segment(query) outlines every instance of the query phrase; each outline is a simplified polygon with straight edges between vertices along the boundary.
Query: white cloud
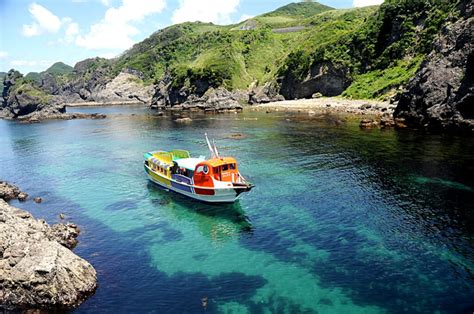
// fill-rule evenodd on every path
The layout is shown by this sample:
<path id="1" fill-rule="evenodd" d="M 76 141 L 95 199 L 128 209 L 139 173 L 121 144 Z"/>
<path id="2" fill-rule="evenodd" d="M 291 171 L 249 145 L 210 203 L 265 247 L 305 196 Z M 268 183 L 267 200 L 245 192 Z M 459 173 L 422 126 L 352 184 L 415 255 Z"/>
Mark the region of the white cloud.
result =
<path id="1" fill-rule="evenodd" d="M 13 60 L 9 63 L 13 66 L 23 66 L 34 67 L 38 66 L 42 67 L 47 66 L 51 64 L 51 61 L 45 60 Z"/>
<path id="2" fill-rule="evenodd" d="M 382 1 L 384 0 L 354 0 L 353 2 L 353 6 L 356 7 L 361 7 L 374 5 L 378 5 L 384 2 Z"/>
<path id="3" fill-rule="evenodd" d="M 5 51 L 0 51 L 0 59 L 2 59 L 7 58 L 9 54 Z"/>
<path id="4" fill-rule="evenodd" d="M 28 25 L 24 24 L 23 27 L 22 34 L 27 37 L 37 36 L 46 33 L 57 33 L 61 27 L 61 20 L 55 15 L 50 11 L 44 7 L 35 3 L 31 3 L 29 7 L 29 11 L 33 18 L 33 22 Z"/>
<path id="5" fill-rule="evenodd" d="M 111 52 L 107 53 L 103 53 L 98 55 L 100 58 L 111 59 L 115 58 L 120 55 L 118 54 L 120 53 L 114 52 Z"/>
<path id="6" fill-rule="evenodd" d="M 111 4 L 110 5 L 110 0 L 100 0 L 101 3 L 105 6 L 109 7 Z"/>
<path id="7" fill-rule="evenodd" d="M 109 8 L 106 12 L 104 17 L 99 23 L 92 25 L 88 34 L 76 37 L 76 45 L 90 49 L 125 49 L 134 44 L 133 36 L 139 33 L 139 30 L 131 23 L 141 21 L 145 16 L 161 12 L 165 7 L 165 0 L 122 0 L 122 5 L 117 8 Z"/>
<path id="8" fill-rule="evenodd" d="M 236 11 L 240 1 L 241 0 L 180 0 L 178 9 L 174 11 L 172 18 L 174 24 L 188 21 L 195 22 L 193 21 L 210 22 L 220 24 L 227 24 L 231 23 L 230 15 Z"/>
<path id="9" fill-rule="evenodd" d="M 79 26 L 77 23 L 73 22 L 67 26 L 67 27 L 65 31 L 65 36 L 64 40 L 68 43 L 74 42 L 75 36 L 79 34 Z"/>
<path id="10" fill-rule="evenodd" d="M 255 16 L 252 15 L 244 14 L 239 18 L 238 23 L 239 23 L 252 18 Z"/>

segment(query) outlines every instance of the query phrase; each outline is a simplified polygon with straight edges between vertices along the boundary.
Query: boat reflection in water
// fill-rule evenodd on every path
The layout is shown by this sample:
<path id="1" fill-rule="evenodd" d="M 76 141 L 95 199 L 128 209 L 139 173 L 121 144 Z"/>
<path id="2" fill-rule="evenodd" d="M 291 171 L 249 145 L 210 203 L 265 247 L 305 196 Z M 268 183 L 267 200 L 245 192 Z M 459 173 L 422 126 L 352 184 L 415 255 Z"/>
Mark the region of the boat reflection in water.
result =
<path id="1" fill-rule="evenodd" d="M 167 221 L 178 221 L 181 223 L 186 222 L 196 226 L 201 234 L 212 239 L 214 243 L 223 242 L 230 239 L 236 238 L 244 234 L 251 235 L 253 231 L 252 225 L 244 210 L 242 208 L 239 202 L 228 204 L 213 204 L 196 202 L 186 197 L 176 193 L 171 194 L 163 188 L 150 182 L 148 185 L 148 189 L 156 206 L 160 208 L 160 213 L 166 216 Z"/>

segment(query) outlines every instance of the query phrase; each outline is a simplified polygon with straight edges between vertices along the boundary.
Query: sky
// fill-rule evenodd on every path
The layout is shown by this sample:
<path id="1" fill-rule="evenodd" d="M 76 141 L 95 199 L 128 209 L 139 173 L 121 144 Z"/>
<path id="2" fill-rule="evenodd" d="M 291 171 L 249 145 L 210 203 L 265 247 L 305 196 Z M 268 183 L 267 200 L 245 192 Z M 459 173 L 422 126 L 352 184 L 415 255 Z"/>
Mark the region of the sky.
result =
<path id="1" fill-rule="evenodd" d="M 72 66 L 79 61 L 93 57 L 113 58 L 158 30 L 174 24 L 189 21 L 211 22 L 220 25 L 235 23 L 275 9 L 291 2 L 291 0 L 30 0 L 0 0 L 0 71 L 6 72 L 13 67 L 23 73 L 43 71 L 57 61 L 61 61 Z M 347 8 L 378 4 L 383 0 L 319 0 L 323 4 L 336 8 Z"/>

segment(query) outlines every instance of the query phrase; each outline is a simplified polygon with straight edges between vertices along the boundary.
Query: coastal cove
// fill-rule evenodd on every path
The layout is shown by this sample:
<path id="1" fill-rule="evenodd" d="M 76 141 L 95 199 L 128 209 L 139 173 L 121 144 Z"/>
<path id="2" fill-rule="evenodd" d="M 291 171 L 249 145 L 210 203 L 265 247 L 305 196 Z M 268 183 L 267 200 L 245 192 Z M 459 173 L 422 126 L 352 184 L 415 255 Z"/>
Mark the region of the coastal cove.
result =
<path id="1" fill-rule="evenodd" d="M 474 194 L 474 138 L 424 133 L 409 130 L 381 129 L 360 130 L 358 120 L 342 115 L 314 114 L 278 111 L 270 105 L 257 111 L 212 115 L 199 112 L 189 112 L 190 123 L 177 123 L 173 111 L 161 115 L 145 106 L 124 106 L 76 107 L 71 111 L 86 114 L 106 114 L 106 119 L 51 120 L 29 125 L 0 119 L 0 177 L 43 199 L 43 203 L 10 201 L 11 205 L 24 209 L 52 224 L 58 222 L 60 212 L 81 228 L 81 235 L 74 253 L 91 263 L 97 272 L 98 290 L 75 312 L 152 312 L 167 313 L 190 312 L 266 312 L 371 313 L 472 312 L 474 308 L 474 221 L 472 213 Z M 234 155 L 239 161 L 240 169 L 256 187 L 234 205 L 208 205 L 194 202 L 158 188 L 147 180 L 143 168 L 142 153 L 155 149 L 185 148 L 197 154 L 208 154 L 203 137 L 204 132 L 215 138 L 222 154 Z"/>

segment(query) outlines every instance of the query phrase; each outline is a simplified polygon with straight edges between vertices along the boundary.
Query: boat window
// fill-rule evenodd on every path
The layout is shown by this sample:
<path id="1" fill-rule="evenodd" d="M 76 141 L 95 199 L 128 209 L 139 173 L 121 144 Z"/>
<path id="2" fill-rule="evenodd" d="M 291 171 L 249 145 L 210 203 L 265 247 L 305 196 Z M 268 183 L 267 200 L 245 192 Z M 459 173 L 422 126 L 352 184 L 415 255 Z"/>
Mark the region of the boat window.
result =
<path id="1" fill-rule="evenodd" d="M 204 171 L 204 166 L 200 165 L 202 166 L 200 166 L 196 169 L 196 173 L 200 173 Z"/>
<path id="2" fill-rule="evenodd" d="M 229 167 L 226 163 L 225 165 L 222 166 L 222 170 L 225 171 L 227 171 Z"/>
<path id="3" fill-rule="evenodd" d="M 231 163 L 233 164 L 230 164 L 230 168 L 231 170 L 235 170 L 236 168 L 236 167 L 235 163 Z"/>

